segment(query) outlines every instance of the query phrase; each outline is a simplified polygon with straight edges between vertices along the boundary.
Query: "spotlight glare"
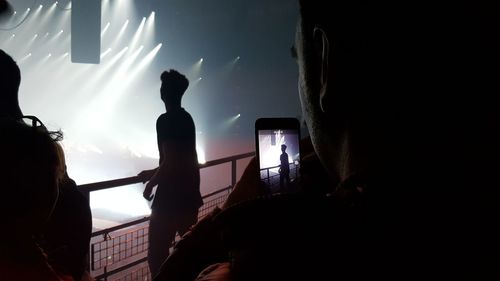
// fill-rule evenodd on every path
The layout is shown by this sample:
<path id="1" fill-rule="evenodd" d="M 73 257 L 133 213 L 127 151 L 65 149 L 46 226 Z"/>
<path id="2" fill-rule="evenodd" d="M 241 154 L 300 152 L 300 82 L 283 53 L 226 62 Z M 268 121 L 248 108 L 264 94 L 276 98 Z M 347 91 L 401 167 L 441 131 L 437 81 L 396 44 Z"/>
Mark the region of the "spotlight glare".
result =
<path id="1" fill-rule="evenodd" d="M 31 11 L 30 10 L 30 8 L 27 8 L 27 12 Z"/>
<path id="2" fill-rule="evenodd" d="M 17 11 L 14 11 L 13 15 L 16 15 L 17 13 Z"/>
<path id="3" fill-rule="evenodd" d="M 200 60 L 201 64 L 203 62 L 203 58 L 201 58 Z"/>
<path id="4" fill-rule="evenodd" d="M 241 117 L 241 114 L 239 114 L 238 113 L 237 118 Z"/>
<path id="5" fill-rule="evenodd" d="M 50 52 L 48 55 L 48 57 L 51 57 L 52 56 Z"/>
<path id="6" fill-rule="evenodd" d="M 39 9 L 42 9 L 43 7 L 43 5 L 41 5 L 40 4 Z"/>

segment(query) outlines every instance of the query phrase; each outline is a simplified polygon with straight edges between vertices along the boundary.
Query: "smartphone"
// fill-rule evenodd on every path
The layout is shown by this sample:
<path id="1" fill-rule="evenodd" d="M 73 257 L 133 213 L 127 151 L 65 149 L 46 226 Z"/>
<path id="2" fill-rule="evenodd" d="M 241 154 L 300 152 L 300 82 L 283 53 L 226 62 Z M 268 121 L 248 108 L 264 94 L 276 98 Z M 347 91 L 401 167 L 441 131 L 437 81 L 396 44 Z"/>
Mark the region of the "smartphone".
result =
<path id="1" fill-rule="evenodd" d="M 256 152 L 257 162 L 259 166 L 259 174 L 261 182 L 268 188 L 270 193 L 287 193 L 299 190 L 298 181 L 300 177 L 300 163 L 301 159 L 300 150 L 300 122 L 295 118 L 258 118 L 255 123 L 255 132 Z"/>

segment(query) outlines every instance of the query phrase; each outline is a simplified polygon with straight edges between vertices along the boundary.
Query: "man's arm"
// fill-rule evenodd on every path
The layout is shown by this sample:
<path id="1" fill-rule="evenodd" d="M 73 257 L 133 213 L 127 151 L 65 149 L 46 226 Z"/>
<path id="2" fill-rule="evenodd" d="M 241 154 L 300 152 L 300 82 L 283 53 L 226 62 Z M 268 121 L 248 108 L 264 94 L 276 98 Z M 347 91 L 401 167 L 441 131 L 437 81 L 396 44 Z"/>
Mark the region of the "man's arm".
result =
<path id="1" fill-rule="evenodd" d="M 152 175 L 146 185 L 143 195 L 144 198 L 149 201 L 153 198 L 151 195 L 153 188 L 161 182 L 166 182 L 166 178 L 167 179 L 174 173 L 173 168 L 180 163 L 175 163 L 176 159 L 182 159 L 183 147 L 181 142 L 177 141 L 170 140 L 166 141 L 163 141 L 161 145 L 162 157 L 162 161 L 159 167 L 155 169 L 146 171 L 146 173 L 152 172 Z"/>

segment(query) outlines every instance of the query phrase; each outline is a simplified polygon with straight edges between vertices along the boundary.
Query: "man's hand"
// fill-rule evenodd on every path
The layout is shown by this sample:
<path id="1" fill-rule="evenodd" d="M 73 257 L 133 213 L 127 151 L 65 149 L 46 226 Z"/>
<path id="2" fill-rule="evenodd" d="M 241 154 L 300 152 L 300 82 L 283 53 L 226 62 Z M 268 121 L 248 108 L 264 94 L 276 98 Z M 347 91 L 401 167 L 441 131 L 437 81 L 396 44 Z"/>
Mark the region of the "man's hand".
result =
<path id="1" fill-rule="evenodd" d="M 261 183 L 259 176 L 259 169 L 256 157 L 253 157 L 250 161 L 248 165 L 242 175 L 239 182 L 235 186 L 233 190 L 229 195 L 227 199 L 222 208 L 225 209 L 235 204 L 267 194 L 268 190 L 266 186 Z"/>
<path id="2" fill-rule="evenodd" d="M 143 194 L 143 196 L 146 200 L 151 201 L 153 199 L 154 195 L 152 195 L 152 191 L 153 187 L 151 183 L 149 181 L 145 188 Z"/>
<path id="3" fill-rule="evenodd" d="M 142 182 L 143 183 L 144 183 L 150 180 L 151 178 L 155 173 L 157 169 L 157 168 L 149 170 L 144 170 L 139 173 L 138 176 L 139 177 L 141 178 Z"/>

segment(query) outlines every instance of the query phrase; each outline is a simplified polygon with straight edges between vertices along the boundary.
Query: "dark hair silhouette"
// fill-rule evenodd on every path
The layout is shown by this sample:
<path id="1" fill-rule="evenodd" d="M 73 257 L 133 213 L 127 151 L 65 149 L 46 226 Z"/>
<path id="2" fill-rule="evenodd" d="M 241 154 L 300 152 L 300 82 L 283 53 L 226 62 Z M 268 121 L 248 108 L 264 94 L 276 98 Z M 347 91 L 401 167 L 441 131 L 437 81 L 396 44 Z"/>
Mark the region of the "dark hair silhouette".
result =
<path id="1" fill-rule="evenodd" d="M 164 71 L 161 75 L 162 86 L 161 91 L 161 100 L 165 101 L 170 98 L 174 102 L 180 102 L 183 96 L 189 85 L 189 80 L 182 74 L 175 70 L 170 69 L 169 71 Z"/>

